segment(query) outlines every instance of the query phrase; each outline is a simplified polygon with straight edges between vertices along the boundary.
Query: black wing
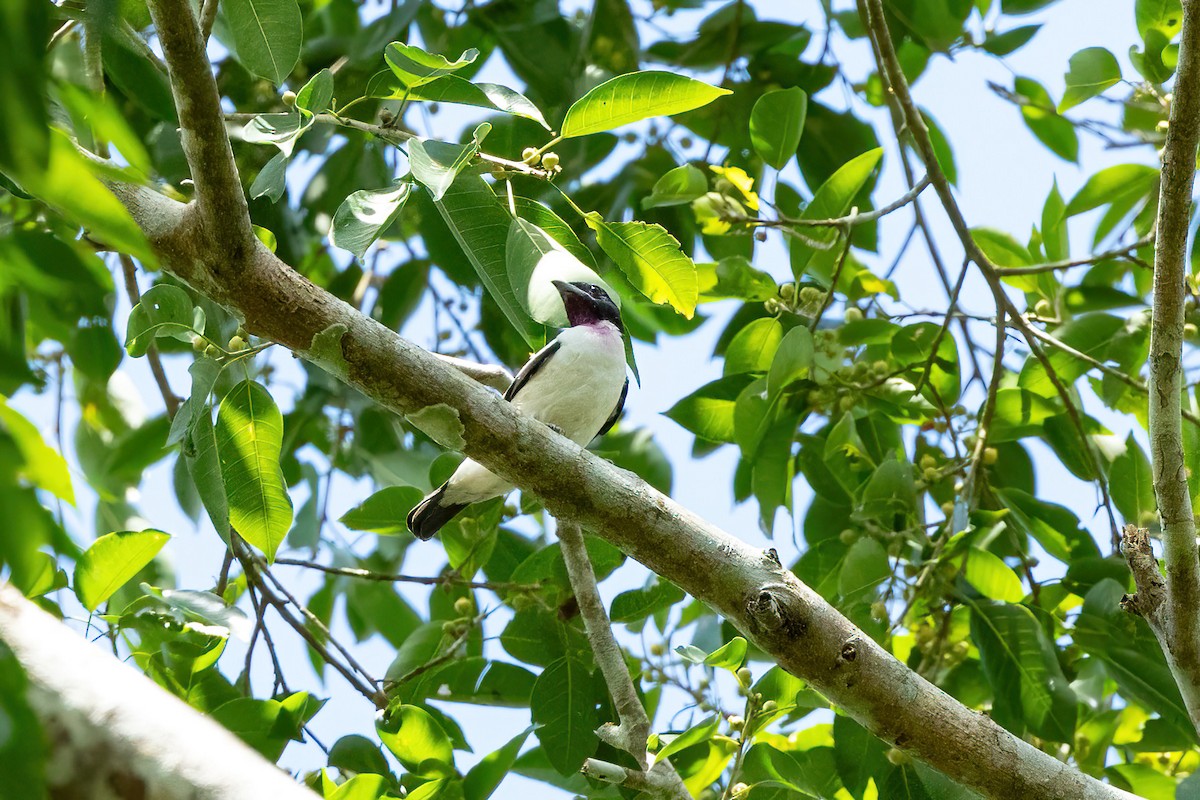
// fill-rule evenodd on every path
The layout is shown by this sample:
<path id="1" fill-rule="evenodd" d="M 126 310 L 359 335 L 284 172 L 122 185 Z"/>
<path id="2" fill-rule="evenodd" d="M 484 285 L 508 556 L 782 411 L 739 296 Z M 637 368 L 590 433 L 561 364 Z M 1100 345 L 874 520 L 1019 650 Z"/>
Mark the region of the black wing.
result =
<path id="1" fill-rule="evenodd" d="M 510 401 L 515 397 L 518 392 L 536 373 L 549 359 L 556 352 L 561 348 L 561 341 L 555 340 L 534 355 L 520 370 L 504 394 L 504 399 Z"/>
<path id="2" fill-rule="evenodd" d="M 618 400 L 613 411 L 597 435 L 601 436 L 608 432 L 615 424 L 620 416 L 627 396 L 629 385 L 629 381 L 627 377 Z"/>

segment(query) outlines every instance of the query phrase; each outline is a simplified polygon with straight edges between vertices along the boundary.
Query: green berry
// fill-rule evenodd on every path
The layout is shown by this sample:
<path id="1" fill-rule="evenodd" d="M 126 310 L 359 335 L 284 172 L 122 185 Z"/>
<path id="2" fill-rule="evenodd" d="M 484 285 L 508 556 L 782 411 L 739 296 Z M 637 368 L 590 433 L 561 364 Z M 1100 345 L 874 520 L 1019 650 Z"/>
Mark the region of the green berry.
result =
<path id="1" fill-rule="evenodd" d="M 295 92 L 289 90 L 284 92 L 282 96 L 282 100 L 285 106 L 292 107 L 296 105 L 297 96 Z"/>
<path id="2" fill-rule="evenodd" d="M 547 170 L 553 170 L 558 167 L 560 159 L 556 153 L 550 152 L 544 155 L 541 162 L 543 167 Z"/>
<path id="3" fill-rule="evenodd" d="M 864 317 L 862 310 L 855 306 L 851 306 L 845 310 L 844 317 L 846 323 L 851 323 L 863 321 Z"/>

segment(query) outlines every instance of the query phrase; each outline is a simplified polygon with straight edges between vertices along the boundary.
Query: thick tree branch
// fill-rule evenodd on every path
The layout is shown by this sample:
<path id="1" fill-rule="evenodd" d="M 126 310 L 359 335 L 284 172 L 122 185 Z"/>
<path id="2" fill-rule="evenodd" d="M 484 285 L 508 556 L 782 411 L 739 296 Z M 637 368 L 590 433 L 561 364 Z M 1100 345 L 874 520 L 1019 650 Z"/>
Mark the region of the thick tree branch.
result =
<path id="1" fill-rule="evenodd" d="M 459 428 L 464 452 L 499 475 L 542 499 L 553 516 L 577 521 L 722 614 L 790 672 L 805 679 L 847 713 L 881 738 L 922 758 L 951 777 L 989 797 L 1128 798 L 1128 794 L 1085 775 L 1004 730 L 988 718 L 966 708 L 895 659 L 782 566 L 774 550 L 758 551 L 681 507 L 633 475 L 597 457 L 522 414 L 503 399 L 306 280 L 254 240 L 239 238 L 249 224 L 242 197 L 239 218 L 223 218 L 232 234 L 198 230 L 186 206 L 117 184 L 113 189 L 141 225 L 166 268 L 198 290 L 242 315 L 249 331 L 279 343 L 326 368 L 386 408 L 406 416 L 434 406 L 448 428 Z M 216 95 L 175 86 L 188 157 L 196 180 L 198 202 L 210 209 L 232 207 L 224 193 L 238 184 Z M 196 80 L 211 88 L 213 79 L 185 0 L 152 0 L 161 34 L 174 81 Z M 314 353 L 314 336 L 331 329 L 342 331 L 339 356 L 327 344 Z M 245 247 L 221 247 L 230 236 Z M 210 166 L 218 172 L 215 180 L 202 175 Z M 191 37 L 193 47 L 180 47 L 177 40 Z M 220 156 L 230 163 L 211 165 Z"/>
<path id="2" fill-rule="evenodd" d="M 1161 185 L 1157 219 L 1149 364 L 1149 435 L 1155 494 L 1162 523 L 1166 577 L 1166 605 L 1146 615 L 1164 649 L 1194 725 L 1200 730 L 1200 564 L 1197 553 L 1195 521 L 1189 492 L 1182 437 L 1181 390 L 1183 376 L 1182 353 L 1185 320 L 1187 243 L 1200 123 L 1200 50 L 1200 2 L 1184 0 L 1179 58 L 1165 146 L 1162 153 Z"/>
<path id="3" fill-rule="evenodd" d="M 167 63 L 172 91 L 179 116 L 182 146 L 192 173 L 202 235 L 227 249 L 231 262 L 255 241 L 249 216 L 247 203 L 224 124 L 217 85 L 206 53 L 206 43 L 188 0 L 150 0 L 149 6 Z"/>
<path id="4" fill-rule="evenodd" d="M 28 698 L 46 732 L 55 768 L 46 771 L 52 797 L 155 798 L 159 800 L 257 800 L 268 797 L 283 800 L 312 800 L 315 796 L 239 740 L 235 735 L 81 637 L 25 599 L 17 589 L 0 582 L 0 640 L 11 649 L 30 680 Z"/>

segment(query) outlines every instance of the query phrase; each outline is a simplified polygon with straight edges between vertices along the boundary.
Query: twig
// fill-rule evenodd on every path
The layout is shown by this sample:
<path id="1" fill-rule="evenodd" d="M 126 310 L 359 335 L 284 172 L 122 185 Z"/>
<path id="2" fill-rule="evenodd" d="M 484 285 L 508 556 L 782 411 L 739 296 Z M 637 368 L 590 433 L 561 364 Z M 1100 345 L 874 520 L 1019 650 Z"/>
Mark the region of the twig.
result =
<path id="1" fill-rule="evenodd" d="M 274 564 L 302 567 L 336 575 L 365 580 L 395 583 L 410 583 L 431 586 L 460 586 L 473 589 L 481 589 L 494 591 L 536 592 L 542 587 L 539 583 L 526 584 L 509 582 L 479 582 L 467 580 L 453 574 L 431 577 L 427 577 L 374 572 L 366 569 L 328 566 L 314 562 L 288 558 L 276 558 Z"/>
<path id="2" fill-rule="evenodd" d="M 1126 258 L 1143 267 L 1147 266 L 1142 260 L 1134 258 L 1129 258 L 1136 250 L 1154 243 L 1155 237 L 1153 232 L 1133 243 L 1084 258 L 1058 261 L 1024 267 L 997 267 L 997 273 L 1002 276 L 1032 275 L 1094 264 L 1105 260 L 1117 258 Z"/>
<path id="3" fill-rule="evenodd" d="M 930 176 L 925 175 L 903 195 L 896 200 L 882 207 L 859 213 L 855 210 L 850 215 L 837 218 L 812 220 L 782 216 L 776 220 L 742 217 L 732 220 L 758 227 L 835 227 L 842 228 L 851 227 L 875 221 L 915 201 L 922 191 L 931 184 Z"/>
<path id="4" fill-rule="evenodd" d="M 638 697 L 621 649 L 612 633 L 612 625 L 599 594 L 593 567 L 588 557 L 583 534 L 579 524 L 559 519 L 557 533 L 568 575 L 594 656 L 608 687 L 619 721 L 617 725 L 605 724 L 597 733 L 604 741 L 629 753 L 644 771 L 651 765 L 646 743 L 651 729 L 651 723 Z M 660 773 L 669 781 L 655 793 L 661 796 L 685 798 L 689 796 L 673 766 L 666 761 L 655 763 L 651 771 Z"/>
<path id="5" fill-rule="evenodd" d="M 851 246 L 851 230 L 847 227 L 844 231 L 845 239 L 842 250 L 831 277 L 829 288 L 822 300 L 822 304 L 809 325 L 811 331 L 816 332 L 825 313 L 832 303 L 834 294 L 844 268 Z"/>
<path id="6" fill-rule="evenodd" d="M 219 8 L 219 0 L 203 0 L 203 4 L 201 9 L 200 22 L 201 34 L 206 42 L 211 36 Z"/>
<path id="7" fill-rule="evenodd" d="M 175 395 L 171 388 L 156 345 L 151 343 L 147 350 L 147 360 L 165 407 L 167 416 L 173 419 L 178 410 L 181 402 L 179 397 Z M 140 291 L 137 283 L 136 268 L 132 258 L 124 253 L 118 255 L 123 272 L 125 289 L 131 305 L 136 306 L 140 301 Z"/>
<path id="8" fill-rule="evenodd" d="M 374 688 L 374 682 L 368 683 L 352 669 L 341 662 L 304 622 L 292 615 L 288 608 L 288 602 L 273 592 L 262 578 L 255 555 L 240 540 L 235 533 L 231 533 L 231 548 L 235 550 L 235 555 L 241 563 L 249 584 L 253 585 L 261 594 L 263 601 L 273 606 L 281 618 L 291 627 L 316 651 L 323 661 L 331 666 L 345 678 L 350 685 L 379 708 L 386 708 L 387 700 L 383 693 Z"/>

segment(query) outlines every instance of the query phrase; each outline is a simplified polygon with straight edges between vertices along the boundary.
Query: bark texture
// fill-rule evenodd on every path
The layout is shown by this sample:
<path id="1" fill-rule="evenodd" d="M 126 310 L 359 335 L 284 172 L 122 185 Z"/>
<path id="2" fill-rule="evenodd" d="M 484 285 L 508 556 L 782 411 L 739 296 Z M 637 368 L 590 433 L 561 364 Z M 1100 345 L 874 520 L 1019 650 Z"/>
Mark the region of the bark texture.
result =
<path id="1" fill-rule="evenodd" d="M 0 640 L 11 649 L 29 678 L 28 698 L 45 731 L 50 750 L 47 766 L 48 789 L 52 798 L 116 798 L 126 800 L 313 800 L 316 796 L 258 754 L 221 725 L 199 713 L 137 671 L 76 634 L 28 600 L 15 587 L 0 582 Z"/>

